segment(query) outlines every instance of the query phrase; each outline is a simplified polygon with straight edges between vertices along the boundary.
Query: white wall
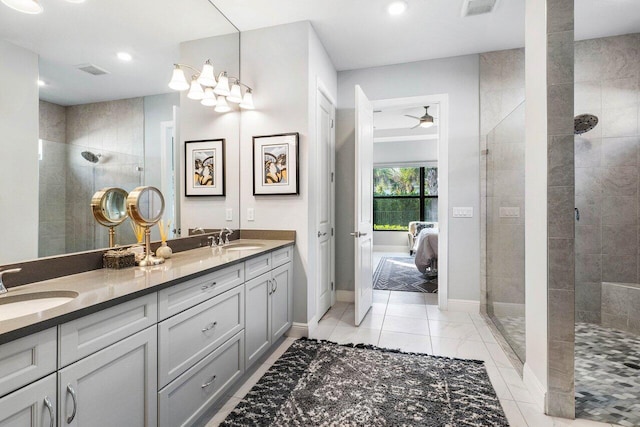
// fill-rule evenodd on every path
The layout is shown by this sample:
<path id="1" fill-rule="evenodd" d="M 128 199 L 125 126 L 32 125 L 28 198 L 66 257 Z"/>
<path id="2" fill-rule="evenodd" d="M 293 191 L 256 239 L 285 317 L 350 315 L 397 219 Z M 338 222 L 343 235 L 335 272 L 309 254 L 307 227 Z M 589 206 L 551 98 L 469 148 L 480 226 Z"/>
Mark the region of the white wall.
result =
<path id="1" fill-rule="evenodd" d="M 538 384 L 546 391 L 547 387 L 547 206 L 547 83 L 546 79 L 547 65 L 546 3 L 538 0 L 527 0 L 526 9 L 525 90 L 526 94 L 525 143 L 525 298 L 526 322 L 526 362 L 524 372 L 524 381 L 534 390 Z"/>
<path id="2" fill-rule="evenodd" d="M 450 102 L 449 141 L 449 206 L 468 206 L 474 208 L 474 218 L 468 219 L 451 218 L 451 208 L 449 213 L 449 299 L 479 300 L 479 235 L 480 231 L 479 202 L 479 62 L 477 54 L 467 56 L 339 72 L 338 77 L 338 106 L 336 144 L 337 188 L 337 242 L 337 263 L 336 280 L 338 289 L 353 290 L 353 241 L 349 234 L 353 227 L 354 149 L 354 85 L 359 84 L 371 100 L 375 100 L 448 93 Z"/>
<path id="3" fill-rule="evenodd" d="M 186 235 L 189 228 L 200 227 L 204 228 L 239 227 L 239 142 L 240 114 L 238 108 L 223 114 L 214 112 L 212 107 L 204 107 L 199 102 L 187 98 L 187 91 L 182 91 L 180 102 L 180 142 L 177 174 L 180 180 L 180 208 L 182 235 Z M 194 140 L 217 139 L 226 138 L 225 158 L 226 197 L 185 197 L 184 166 L 185 141 Z M 206 59 L 210 59 L 215 68 L 216 75 L 221 71 L 228 71 L 230 76 L 239 76 L 239 33 L 186 42 L 180 44 L 180 62 L 200 68 Z M 225 221 L 225 212 L 228 208 L 233 210 L 233 221 Z"/>
<path id="4" fill-rule="evenodd" d="M 2 240 L 4 244 L 0 245 L 0 265 L 17 261 L 38 258 L 38 213 L 39 209 L 38 194 L 38 168 L 39 96 L 37 83 L 38 77 L 38 55 L 0 39 L 0 108 L 0 133 L 3 139 L 0 145 L 0 158 L 4 159 L 0 174 L 0 224 L 3 224 Z"/>
<path id="5" fill-rule="evenodd" d="M 437 161 L 437 151 L 438 139 L 433 140 L 415 141 L 381 142 L 374 142 L 373 158 L 374 166 L 379 165 L 392 165 L 405 163 L 409 164 L 413 163 L 417 164 L 435 161 Z"/>
<path id="6" fill-rule="evenodd" d="M 241 42 L 243 80 L 255 89 L 254 99 L 256 110 L 242 112 L 241 132 L 241 229 L 280 229 L 296 231 L 296 255 L 294 259 L 294 321 L 305 323 L 313 317 L 315 310 L 314 294 L 315 286 L 314 248 L 310 237 L 315 229 L 314 187 L 310 185 L 314 171 L 313 156 L 315 128 L 315 95 L 316 75 L 320 77 L 330 91 L 336 92 L 336 78 L 335 71 L 308 21 L 243 32 Z M 300 132 L 299 154 L 300 180 L 300 194 L 283 196 L 253 196 L 252 136 Z M 248 208 L 254 209 L 255 221 L 247 220 Z"/>

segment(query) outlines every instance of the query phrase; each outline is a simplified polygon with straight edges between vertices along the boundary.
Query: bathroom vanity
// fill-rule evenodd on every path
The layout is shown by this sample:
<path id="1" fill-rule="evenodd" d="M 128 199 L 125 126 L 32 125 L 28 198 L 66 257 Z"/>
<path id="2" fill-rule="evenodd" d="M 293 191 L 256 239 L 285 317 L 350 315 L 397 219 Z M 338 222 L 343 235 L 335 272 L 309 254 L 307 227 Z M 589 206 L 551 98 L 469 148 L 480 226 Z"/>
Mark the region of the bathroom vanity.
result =
<path id="1" fill-rule="evenodd" d="M 45 311 L 0 322 L 0 425 L 25 426 L 168 426 L 192 425 L 292 326 L 292 263 L 294 242 L 290 240 L 236 240 L 227 248 L 200 248 L 179 253 L 160 266 L 117 270 L 98 270 L 13 288 L 11 294 L 24 295 L 47 291 L 78 293 L 69 302 Z"/>

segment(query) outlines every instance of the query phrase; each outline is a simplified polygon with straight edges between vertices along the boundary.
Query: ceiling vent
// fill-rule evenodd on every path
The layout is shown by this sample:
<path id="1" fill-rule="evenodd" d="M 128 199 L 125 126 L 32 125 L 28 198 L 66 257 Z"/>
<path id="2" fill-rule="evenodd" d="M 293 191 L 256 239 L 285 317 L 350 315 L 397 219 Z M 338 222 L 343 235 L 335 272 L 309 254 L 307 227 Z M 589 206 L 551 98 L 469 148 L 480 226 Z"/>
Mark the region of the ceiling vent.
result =
<path id="1" fill-rule="evenodd" d="M 84 72 L 91 74 L 95 76 L 104 75 L 110 73 L 108 71 L 95 65 L 91 64 L 80 64 L 82 65 L 77 65 L 76 68 Z"/>
<path id="2" fill-rule="evenodd" d="M 462 13 L 462 17 L 474 16 L 484 14 L 491 13 L 495 8 L 499 0 L 464 0 L 463 4 Z"/>

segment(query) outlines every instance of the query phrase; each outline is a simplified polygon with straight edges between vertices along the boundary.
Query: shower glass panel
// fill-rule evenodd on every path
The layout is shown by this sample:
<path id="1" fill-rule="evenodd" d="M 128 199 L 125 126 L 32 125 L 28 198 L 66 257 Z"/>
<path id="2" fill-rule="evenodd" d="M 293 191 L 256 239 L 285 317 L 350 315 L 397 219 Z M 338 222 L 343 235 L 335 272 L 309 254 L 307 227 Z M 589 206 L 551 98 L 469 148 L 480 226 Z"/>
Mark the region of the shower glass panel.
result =
<path id="1" fill-rule="evenodd" d="M 521 361 L 525 361 L 525 271 L 524 254 L 525 232 L 524 201 L 525 105 L 524 101 L 517 107 L 487 135 L 486 212 L 487 271 L 486 275 L 487 287 L 487 314 Z"/>

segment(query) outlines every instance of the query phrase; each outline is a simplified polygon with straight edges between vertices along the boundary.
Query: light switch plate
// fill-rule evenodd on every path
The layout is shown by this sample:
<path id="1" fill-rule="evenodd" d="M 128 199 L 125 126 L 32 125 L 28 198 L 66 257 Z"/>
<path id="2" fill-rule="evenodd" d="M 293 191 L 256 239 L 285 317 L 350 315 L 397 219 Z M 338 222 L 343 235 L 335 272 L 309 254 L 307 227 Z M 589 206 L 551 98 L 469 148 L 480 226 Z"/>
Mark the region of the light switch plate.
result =
<path id="1" fill-rule="evenodd" d="M 456 218 L 469 218 L 473 217 L 473 207 L 453 207 L 453 217 Z"/>
<path id="2" fill-rule="evenodd" d="M 255 210 L 254 212 L 254 208 L 248 208 L 247 211 L 247 220 L 249 221 L 253 221 L 255 220 L 254 216 Z"/>
<path id="3" fill-rule="evenodd" d="M 225 217 L 226 221 L 232 221 L 233 219 L 233 209 L 231 208 L 227 208 L 225 213 Z"/>

